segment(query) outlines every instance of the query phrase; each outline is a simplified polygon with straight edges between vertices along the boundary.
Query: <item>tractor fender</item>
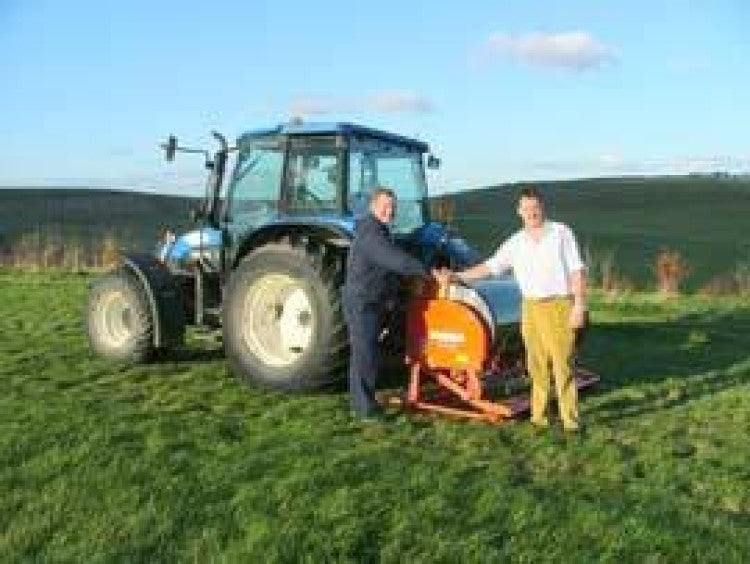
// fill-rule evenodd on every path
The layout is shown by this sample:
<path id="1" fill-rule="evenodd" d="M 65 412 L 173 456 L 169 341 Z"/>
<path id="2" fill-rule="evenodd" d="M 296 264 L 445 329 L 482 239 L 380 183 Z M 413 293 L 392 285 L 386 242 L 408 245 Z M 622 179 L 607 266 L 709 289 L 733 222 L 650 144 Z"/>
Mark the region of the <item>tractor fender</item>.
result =
<path id="1" fill-rule="evenodd" d="M 182 344 L 184 340 L 185 328 L 185 317 L 182 291 L 174 277 L 167 267 L 154 256 L 146 254 L 128 254 L 122 256 L 122 267 L 135 274 L 142 286 L 146 295 L 153 321 L 153 336 L 155 349 Z"/>
<path id="2" fill-rule="evenodd" d="M 268 224 L 254 231 L 243 239 L 236 254 L 231 262 L 234 269 L 242 258 L 254 249 L 268 242 L 280 239 L 286 236 L 305 236 L 310 237 L 342 249 L 346 249 L 350 246 L 354 233 L 353 221 L 349 222 L 340 220 L 327 220 L 323 218 L 301 218 L 278 220 Z"/>

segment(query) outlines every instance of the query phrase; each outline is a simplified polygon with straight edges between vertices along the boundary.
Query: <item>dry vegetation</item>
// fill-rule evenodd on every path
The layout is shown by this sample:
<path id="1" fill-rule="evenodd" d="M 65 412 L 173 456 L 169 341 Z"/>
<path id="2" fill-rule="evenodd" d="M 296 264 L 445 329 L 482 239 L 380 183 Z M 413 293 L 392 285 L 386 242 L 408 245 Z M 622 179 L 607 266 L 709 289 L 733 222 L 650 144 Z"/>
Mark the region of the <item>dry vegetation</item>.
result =
<path id="1" fill-rule="evenodd" d="M 716 276 L 699 290 L 701 295 L 712 296 L 727 296 L 731 295 L 750 296 L 750 262 L 739 262 L 731 273 Z"/>
<path id="2" fill-rule="evenodd" d="M 678 295 L 680 291 L 682 284 L 689 273 L 690 269 L 687 262 L 679 251 L 672 250 L 664 248 L 660 251 L 655 260 L 654 267 L 658 292 L 662 295 L 667 297 Z"/>
<path id="3" fill-rule="evenodd" d="M 9 244 L 0 247 L 0 266 L 35 272 L 53 269 L 77 272 L 94 269 L 109 269 L 117 264 L 121 253 L 128 248 L 124 241 L 110 233 L 99 239 L 86 239 L 74 236 L 63 237 L 56 233 L 37 230 L 19 235 Z M 625 274 L 618 263 L 618 256 L 615 249 L 598 250 L 588 245 L 583 248 L 584 259 L 588 269 L 589 285 L 612 297 L 631 294 L 636 291 L 653 289 L 663 297 L 671 297 L 685 293 L 685 281 L 692 271 L 688 261 L 681 252 L 666 248 L 661 249 L 653 259 L 651 270 L 653 274 L 653 286 L 644 286 Z M 750 261 L 739 261 L 731 271 L 715 275 L 711 280 L 700 288 L 698 294 L 706 296 L 750 296 Z M 455 202 L 446 198 L 438 198 L 431 202 L 431 216 L 450 225 L 455 216 Z"/>
<path id="4" fill-rule="evenodd" d="M 631 293 L 637 289 L 635 282 L 628 277 L 622 274 L 617 265 L 616 260 L 616 254 L 613 248 L 602 252 L 598 252 L 593 250 L 588 246 L 584 248 L 584 259 L 588 269 L 589 286 L 602 290 L 606 295 L 615 295 Z"/>
<path id="5" fill-rule="evenodd" d="M 74 272 L 90 269 L 107 269 L 117 264 L 124 245 L 116 236 L 109 234 L 97 240 L 86 240 L 73 236 L 64 237 L 52 232 L 34 231 L 21 234 L 4 248 L 0 248 L 0 266 L 9 267 L 21 270 L 36 271 L 51 269 L 61 269 Z"/>

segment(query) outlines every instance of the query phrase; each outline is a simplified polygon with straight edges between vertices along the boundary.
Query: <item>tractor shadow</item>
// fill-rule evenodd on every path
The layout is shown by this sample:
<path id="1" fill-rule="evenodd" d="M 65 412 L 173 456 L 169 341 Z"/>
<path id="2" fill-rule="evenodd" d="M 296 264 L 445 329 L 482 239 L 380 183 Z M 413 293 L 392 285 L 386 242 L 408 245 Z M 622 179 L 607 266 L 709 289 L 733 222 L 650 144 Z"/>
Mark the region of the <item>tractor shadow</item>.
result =
<path id="1" fill-rule="evenodd" d="M 592 326 L 580 351 L 581 364 L 596 371 L 602 379 L 587 395 L 604 395 L 625 388 L 633 393 L 620 394 L 591 408 L 588 413 L 600 421 L 614 420 L 673 407 L 740 385 L 750 382 L 750 309 L 724 313 L 689 314 L 672 321 L 602 323 Z"/>
<path id="2" fill-rule="evenodd" d="M 192 346 L 184 347 L 170 352 L 162 358 L 157 357 L 156 361 L 185 362 L 194 362 L 198 363 L 203 362 L 210 362 L 224 360 L 226 356 L 223 348 L 220 343 L 212 348 L 207 348 Z"/>

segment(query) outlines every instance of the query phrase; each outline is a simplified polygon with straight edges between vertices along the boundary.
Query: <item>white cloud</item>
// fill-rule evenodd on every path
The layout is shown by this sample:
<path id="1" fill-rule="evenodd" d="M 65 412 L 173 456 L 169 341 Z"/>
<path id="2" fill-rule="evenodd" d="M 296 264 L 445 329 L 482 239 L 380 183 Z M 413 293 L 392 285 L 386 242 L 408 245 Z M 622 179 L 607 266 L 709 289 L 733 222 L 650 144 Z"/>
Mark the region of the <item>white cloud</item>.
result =
<path id="1" fill-rule="evenodd" d="M 598 163 L 604 168 L 617 168 L 622 166 L 624 161 L 622 155 L 616 152 L 611 153 L 607 153 L 601 154 L 598 158 Z"/>
<path id="2" fill-rule="evenodd" d="M 348 100 L 329 98 L 302 96 L 295 98 L 289 106 L 291 116 L 305 116 L 338 113 L 347 113 L 367 111 L 385 113 L 411 112 L 416 113 L 423 113 L 433 111 L 435 106 L 428 98 L 416 92 L 408 90 L 385 90 L 374 92 L 362 98 Z"/>
<path id="3" fill-rule="evenodd" d="M 366 106 L 371 109 L 383 112 L 429 112 L 435 109 L 432 102 L 425 97 L 413 91 L 379 91 L 370 96 L 366 102 Z"/>
<path id="4" fill-rule="evenodd" d="M 289 111 L 292 116 L 302 116 L 317 115 L 331 113 L 338 111 L 346 111 L 346 104 L 332 100 L 326 100 L 321 98 L 307 97 L 298 97 L 293 100 L 289 107 Z"/>
<path id="5" fill-rule="evenodd" d="M 579 71 L 590 69 L 597 69 L 616 62 L 618 58 L 614 50 L 597 40 L 584 30 L 555 33 L 532 33 L 517 35 L 505 33 L 494 33 L 487 40 L 484 47 L 484 56 L 490 58 L 500 58 L 516 59 L 531 65 L 549 67 L 555 67 Z"/>

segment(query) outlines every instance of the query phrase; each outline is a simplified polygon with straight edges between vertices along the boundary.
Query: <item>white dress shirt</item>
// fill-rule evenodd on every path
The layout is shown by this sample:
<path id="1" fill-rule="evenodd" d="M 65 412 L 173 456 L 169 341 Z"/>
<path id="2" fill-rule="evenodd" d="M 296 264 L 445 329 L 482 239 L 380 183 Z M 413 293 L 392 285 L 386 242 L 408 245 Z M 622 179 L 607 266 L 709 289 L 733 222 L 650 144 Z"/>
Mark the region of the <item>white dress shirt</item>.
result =
<path id="1" fill-rule="evenodd" d="M 511 268 L 521 290 L 522 297 L 536 299 L 571 295 L 571 274 L 585 268 L 581 259 L 575 236 L 569 227 L 559 222 L 545 221 L 540 239 L 536 242 L 525 229 L 521 229 L 505 241 L 485 263 L 493 275 L 499 275 Z"/>

